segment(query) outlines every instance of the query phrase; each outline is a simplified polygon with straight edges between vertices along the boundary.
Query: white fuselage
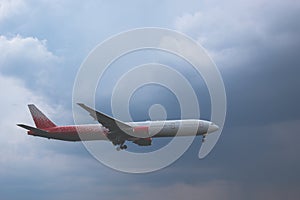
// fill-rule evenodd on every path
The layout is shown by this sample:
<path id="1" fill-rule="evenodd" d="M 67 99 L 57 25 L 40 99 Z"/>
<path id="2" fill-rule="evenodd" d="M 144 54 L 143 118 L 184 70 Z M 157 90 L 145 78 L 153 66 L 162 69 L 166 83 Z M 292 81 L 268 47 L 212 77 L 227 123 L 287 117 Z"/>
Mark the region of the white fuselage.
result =
<path id="1" fill-rule="evenodd" d="M 181 136 L 187 136 L 204 135 L 211 132 L 215 131 L 219 128 L 211 122 L 203 120 L 192 120 L 176 120 L 154 121 L 130 122 L 125 123 L 129 125 L 134 128 L 127 130 L 123 130 L 124 132 L 133 137 L 142 138 L 170 137 Z M 107 135 L 110 131 L 104 127 L 100 124 L 84 124 L 86 125 L 62 126 L 58 126 L 51 128 L 44 129 L 50 134 L 37 133 L 32 131 L 27 132 L 31 135 L 34 135 L 49 138 L 71 141 L 104 140 L 108 140 Z"/>

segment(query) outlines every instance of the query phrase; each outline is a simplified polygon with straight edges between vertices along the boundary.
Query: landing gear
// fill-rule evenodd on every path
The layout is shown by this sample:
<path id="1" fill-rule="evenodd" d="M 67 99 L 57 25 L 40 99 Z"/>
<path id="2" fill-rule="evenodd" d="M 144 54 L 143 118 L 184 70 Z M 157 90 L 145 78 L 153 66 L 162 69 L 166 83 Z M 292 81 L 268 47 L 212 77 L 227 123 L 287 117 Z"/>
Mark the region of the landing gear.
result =
<path id="1" fill-rule="evenodd" d="M 122 150 L 127 149 L 127 145 L 124 145 L 122 144 L 115 149 L 118 151 Z"/>
<path id="2" fill-rule="evenodd" d="M 204 143 L 206 138 L 206 135 L 203 135 L 202 139 L 202 143 Z"/>
<path id="3" fill-rule="evenodd" d="M 127 145 L 123 144 L 126 142 L 126 139 L 123 139 L 125 138 L 119 135 L 116 135 L 116 136 L 112 134 L 109 134 L 109 140 L 112 140 L 110 141 L 114 144 L 113 145 L 117 146 L 116 149 L 118 151 L 122 150 L 127 149 Z"/>

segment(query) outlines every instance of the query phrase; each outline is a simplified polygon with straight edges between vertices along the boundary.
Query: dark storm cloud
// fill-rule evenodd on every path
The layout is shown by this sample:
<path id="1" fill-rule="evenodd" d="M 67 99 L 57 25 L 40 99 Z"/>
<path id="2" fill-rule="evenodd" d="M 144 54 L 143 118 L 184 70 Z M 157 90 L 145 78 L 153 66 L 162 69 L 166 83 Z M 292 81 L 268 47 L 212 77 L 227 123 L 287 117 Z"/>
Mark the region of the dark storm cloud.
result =
<path id="1" fill-rule="evenodd" d="M 296 199 L 299 195 L 298 189 L 300 180 L 299 161 L 297 154 L 300 150 L 297 143 L 298 133 L 297 128 L 300 116 L 298 103 L 300 99 L 299 90 L 300 81 L 298 77 L 300 72 L 300 62 L 299 55 L 300 49 L 299 30 L 300 26 L 298 20 L 300 16 L 298 3 L 265 2 L 266 4 L 254 10 L 250 8 L 245 14 L 248 20 L 240 21 L 241 29 L 223 29 L 216 26 L 209 38 L 210 32 L 205 32 L 193 30 L 193 34 L 200 37 L 207 36 L 204 44 L 212 54 L 223 76 L 226 88 L 228 104 L 226 124 L 220 140 L 211 154 L 200 165 L 198 171 L 212 169 L 212 173 L 199 173 L 199 179 L 195 182 L 207 181 L 207 179 L 218 179 L 237 183 L 244 199 L 270 198 L 281 199 L 287 196 L 292 199 Z M 216 31 L 225 42 L 221 45 L 215 42 L 214 37 Z M 223 13 L 230 11 L 225 9 L 220 15 L 235 17 L 239 19 L 239 14 L 233 13 Z M 246 32 L 243 31 L 244 27 L 243 23 L 247 24 Z M 207 9 L 203 15 L 208 14 Z M 225 23 L 228 18 L 223 18 Z M 193 158 L 188 158 L 188 163 Z M 220 20 L 219 25 L 224 21 Z"/>
<path id="2" fill-rule="evenodd" d="M 142 11 L 136 7 L 137 13 L 125 9 L 117 4 L 122 10 L 119 15 L 114 15 L 112 21 L 108 20 L 106 9 L 111 10 L 113 6 L 99 6 L 101 13 L 91 2 L 84 8 L 81 15 L 76 15 L 82 4 L 76 4 L 73 18 L 63 15 L 68 22 L 62 21 L 60 16 L 42 15 L 42 13 L 64 13 L 69 4 L 52 6 L 50 12 L 40 9 L 30 17 L 44 16 L 37 20 L 31 20 L 29 27 L 6 23 L 2 24 L 1 29 L 10 28 L 6 33 L 21 31 L 25 35 L 37 35 L 41 38 L 50 38 L 49 48 L 45 52 L 57 50 L 54 55 L 67 55 L 60 48 L 73 49 L 67 52 L 70 60 L 62 71 L 55 71 L 52 82 L 57 81 L 54 85 L 59 91 L 52 90 L 53 95 L 48 95 L 50 102 L 59 100 L 70 104 L 69 98 L 59 96 L 63 93 L 71 95 L 70 79 L 74 78 L 76 69 L 80 64 L 83 52 L 78 49 L 83 48 L 85 53 L 101 40 L 99 36 L 108 36 L 121 30 L 140 25 L 161 25 L 158 21 L 162 19 L 168 24 L 182 13 L 187 12 L 187 17 L 182 17 L 180 30 L 202 42 L 214 59 L 222 74 L 227 92 L 228 109 L 226 122 L 222 136 L 211 154 L 202 161 L 197 158 L 201 138 L 196 138 L 190 149 L 174 164 L 158 172 L 140 175 L 133 175 L 116 172 L 101 165 L 88 155 L 80 144 L 68 144 L 34 138 L 23 137 L 18 139 L 20 132 L 13 129 L 5 129 L 10 122 L 2 121 L 5 126 L 3 133 L 8 131 L 16 133 L 13 137 L 2 134 L 1 168 L 0 172 L 1 198 L 10 199 L 28 198 L 69 199 L 97 199 L 102 196 L 106 199 L 151 199 L 155 198 L 174 199 L 287 199 L 298 199 L 300 178 L 299 174 L 300 164 L 298 156 L 299 148 L 298 142 L 300 138 L 298 133 L 299 115 L 299 57 L 300 48 L 299 3 L 295 1 L 256 1 L 246 2 L 232 1 L 224 3 L 215 1 L 204 2 L 199 6 L 197 0 L 190 6 L 173 3 L 165 1 L 160 8 L 161 12 L 155 15 L 147 8 L 148 17 L 140 18 Z M 136 119 L 146 118 L 148 113 L 143 109 L 144 101 L 150 105 L 154 101 L 145 101 L 152 95 L 144 95 L 142 90 L 137 92 L 136 109 L 142 113 L 133 113 Z M 22 74 L 14 73 L 13 68 L 1 69 L 7 74 L 29 82 L 31 75 L 22 78 Z M 200 79 L 192 77 L 190 70 L 186 75 L 196 89 L 203 87 L 198 85 Z M 110 104 L 99 102 L 101 110 L 109 113 Z M 171 97 L 162 95 L 160 102 L 165 103 Z M 15 113 L 19 113 L 14 109 L 14 113 L 4 119 L 18 118 Z M 135 22 L 124 25 L 125 16 Z M 22 65 L 10 60 L 15 70 Z M 55 118 L 62 124 L 61 111 Z M 96 20 L 94 24 L 87 23 L 93 16 Z M 201 107 L 210 105 L 206 99 Z M 202 101 L 202 89 L 197 96 Z M 170 106 L 170 114 L 177 115 Z M 44 46 L 37 39 L 35 43 Z M 151 22 L 153 15 L 157 21 Z M 19 95 L 13 99 L 23 99 Z M 26 105 L 27 99 L 20 103 Z M 103 90 L 104 95 L 110 92 Z M 6 96 L 13 95 L 8 91 Z M 31 61 L 26 64 L 35 64 Z M 69 25 L 63 27 L 62 23 Z M 68 87 L 62 86 L 69 83 Z M 39 69 L 27 67 L 34 70 Z"/>
<path id="3" fill-rule="evenodd" d="M 276 121 L 299 119 L 300 115 L 299 109 L 296 106 L 300 99 L 298 88 L 300 81 L 298 77 L 300 62 L 299 56 L 300 48 L 300 40 L 298 36 L 300 34 L 299 25 L 296 19 L 300 17 L 299 12 L 294 8 L 284 10 L 277 8 L 280 12 L 273 17 L 273 15 L 269 16 L 262 15 L 263 26 L 262 27 L 263 37 L 249 45 L 242 47 L 238 47 L 235 51 L 240 51 L 246 59 L 236 63 L 229 60 L 239 59 L 239 54 L 228 58 L 227 62 L 224 63 L 223 70 L 224 78 L 228 88 L 228 93 L 229 105 L 232 109 L 227 110 L 235 116 L 233 123 L 238 123 L 239 121 L 244 124 L 255 122 L 264 124 Z M 234 72 L 226 71 L 226 67 L 235 69 Z M 270 9 L 267 13 L 272 13 L 272 9 Z M 290 28 L 287 27 L 287 22 L 290 26 Z M 237 112 L 242 110 L 245 112 Z M 279 23 L 284 21 L 286 23 Z"/>
<path id="4" fill-rule="evenodd" d="M 208 50 L 216 62 L 223 76 L 227 91 L 228 101 L 228 116 L 234 115 L 234 119 L 227 118 L 237 125 L 246 125 L 253 122 L 270 123 L 270 122 L 299 118 L 299 110 L 295 105 L 299 100 L 300 96 L 297 91 L 299 83 L 298 77 L 300 61 L 299 57 L 300 43 L 299 35 L 300 31 L 300 26 L 297 19 L 300 17 L 299 10 L 299 3 L 292 1 L 283 2 L 277 1 L 273 2 L 265 1 L 261 2 L 245 3 L 233 1 L 236 5 L 232 8 L 230 3 L 218 4 L 215 10 L 205 9 L 193 15 L 184 16 L 176 21 L 179 29 L 187 28 L 187 32 L 199 40 Z M 187 22 L 192 21 L 192 25 Z"/>

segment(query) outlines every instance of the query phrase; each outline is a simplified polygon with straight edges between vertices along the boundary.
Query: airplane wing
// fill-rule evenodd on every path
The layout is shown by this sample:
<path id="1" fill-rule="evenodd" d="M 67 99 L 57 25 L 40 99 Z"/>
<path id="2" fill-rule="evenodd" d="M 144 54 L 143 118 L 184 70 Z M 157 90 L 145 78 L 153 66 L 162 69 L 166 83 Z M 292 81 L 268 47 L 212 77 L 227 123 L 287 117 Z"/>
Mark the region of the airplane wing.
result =
<path id="1" fill-rule="evenodd" d="M 118 131 L 124 129 L 128 129 L 128 130 L 132 129 L 132 127 L 121 121 L 113 118 L 105 114 L 98 111 L 94 110 L 91 108 L 81 103 L 78 103 L 78 105 L 82 107 L 84 109 L 89 112 L 90 116 L 91 116 L 101 124 L 105 127 L 109 129 L 111 131 Z"/>
<path id="2" fill-rule="evenodd" d="M 95 110 L 81 103 L 77 104 L 82 107 L 84 109 L 89 112 L 90 116 L 91 116 L 106 128 L 109 129 L 109 133 L 107 134 L 107 138 L 115 145 L 120 145 L 122 149 L 122 147 L 126 148 L 126 145 L 122 145 L 124 144 L 126 140 L 132 140 L 133 136 L 130 135 L 126 133 L 127 131 L 132 132 L 133 132 L 133 127 L 119 120 L 113 118 L 105 114 Z"/>

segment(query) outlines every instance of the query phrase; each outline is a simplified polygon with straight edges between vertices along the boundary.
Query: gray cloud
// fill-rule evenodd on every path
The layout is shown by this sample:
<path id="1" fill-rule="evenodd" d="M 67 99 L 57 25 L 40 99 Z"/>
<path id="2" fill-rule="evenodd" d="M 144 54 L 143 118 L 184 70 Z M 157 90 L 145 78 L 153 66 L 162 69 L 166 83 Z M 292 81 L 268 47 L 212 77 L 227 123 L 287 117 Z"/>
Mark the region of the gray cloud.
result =
<path id="1" fill-rule="evenodd" d="M 180 199 L 184 198 L 195 199 L 264 199 L 268 198 L 277 199 L 298 199 L 299 177 L 298 139 L 299 109 L 299 55 L 300 50 L 299 33 L 299 3 L 295 1 L 254 1 L 248 2 L 232 1 L 228 2 L 205 1 L 200 4 L 196 0 L 193 4 L 164 1 L 161 6 L 155 5 L 157 14 L 153 15 L 149 3 L 142 8 L 134 7 L 137 11 L 126 9 L 125 4 L 96 4 L 89 2 L 82 8 L 82 4 L 73 2 L 56 3 L 49 5 L 44 2 L 37 4 L 31 15 L 21 14 L 15 19 L 10 13 L 1 22 L 2 39 L 13 38 L 20 33 L 20 41 L 27 39 L 34 45 L 29 47 L 35 51 L 26 61 L 26 48 L 22 48 L 21 57 L 15 56 L 6 61 L 8 68 L 1 66 L 0 84 L 2 93 L 1 110 L 3 114 L 0 122 L 1 128 L 0 153 L 1 198 L 9 199 L 30 198 L 62 199 L 80 199 L 84 198 L 97 199 L 101 196 L 107 199 L 124 198 L 122 199 L 151 198 Z M 32 124 L 26 105 L 30 101 L 35 102 L 56 121 L 62 124 L 70 115 L 66 106 L 50 108 L 47 104 L 59 101 L 63 105 L 69 105 L 68 95 L 64 96 L 63 93 L 71 94 L 72 82 L 81 61 L 90 49 L 100 41 L 108 36 L 121 30 L 144 25 L 168 26 L 173 20 L 175 28 L 186 33 L 202 43 L 216 62 L 223 76 L 227 91 L 228 103 L 228 116 L 223 135 L 211 154 L 205 160 L 198 160 L 199 137 L 186 154 L 171 166 L 156 173 L 141 175 L 131 175 L 116 172 L 100 165 L 87 154 L 81 144 L 77 144 L 45 140 L 28 136 L 13 124 L 19 122 Z M 42 64 L 54 69 L 48 84 L 37 88 L 43 90 L 48 87 L 57 87 L 50 91 L 51 95 L 41 95 L 25 84 L 33 75 L 28 74 L 23 76 L 16 71 L 20 66 L 20 59 L 32 67 Z M 106 10 L 115 10 L 116 5 L 122 9 L 113 16 L 109 15 Z M 63 61 L 65 65 L 59 69 L 56 58 L 68 59 Z M 47 46 L 40 40 L 47 38 Z M 1 52 L 7 52 L 6 45 Z M 24 15 L 25 23 L 19 16 Z M 30 59 L 39 58 L 37 62 Z M 21 69 L 25 72 L 28 66 Z M 125 16 L 130 22 L 124 21 Z M 143 116 L 136 114 L 136 118 Z M 34 67 L 30 70 L 39 70 Z M 193 75 L 190 71 L 187 76 Z M 200 80 L 196 78 L 195 84 Z"/>
<path id="2" fill-rule="evenodd" d="M 192 35 L 197 38 L 208 50 L 223 74 L 228 94 L 229 116 L 234 115 L 234 119 L 230 122 L 247 124 L 255 121 L 258 117 L 262 123 L 270 122 L 277 118 L 278 121 L 286 119 L 300 118 L 295 105 L 299 100 L 300 96 L 295 93 L 299 84 L 299 80 L 297 76 L 299 72 L 298 68 L 300 61 L 297 55 L 300 49 L 299 32 L 299 26 L 298 21 L 300 4 L 293 1 L 282 2 L 256 1 L 249 3 L 235 1 L 231 3 L 220 3 L 213 9 L 210 7 L 214 4 L 209 4 L 206 8 L 194 14 L 186 14 L 179 18 L 175 22 L 175 27 Z M 243 113 L 239 112 L 241 110 L 245 111 Z"/>

